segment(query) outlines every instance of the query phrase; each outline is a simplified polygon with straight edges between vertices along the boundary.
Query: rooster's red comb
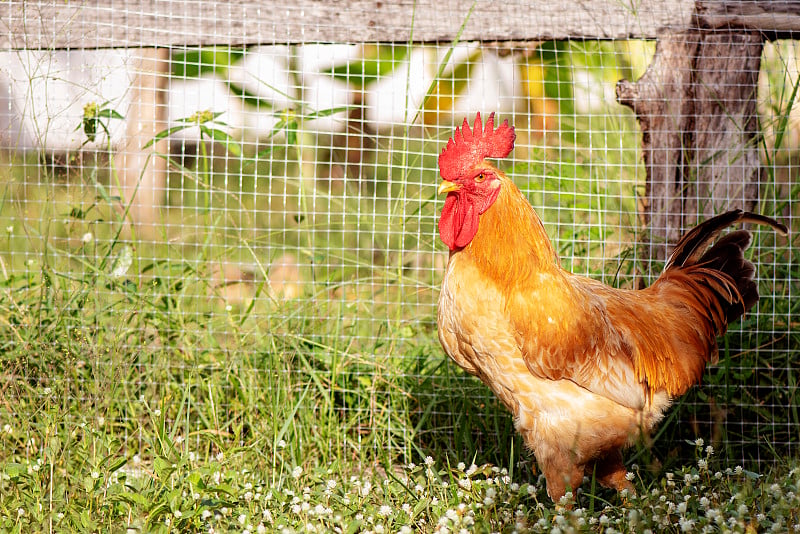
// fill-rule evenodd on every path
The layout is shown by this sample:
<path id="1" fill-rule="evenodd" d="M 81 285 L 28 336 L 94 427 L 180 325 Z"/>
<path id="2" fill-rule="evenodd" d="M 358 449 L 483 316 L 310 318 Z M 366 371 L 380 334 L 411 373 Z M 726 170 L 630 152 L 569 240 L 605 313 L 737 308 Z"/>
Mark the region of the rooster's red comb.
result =
<path id="1" fill-rule="evenodd" d="M 514 128 L 505 120 L 495 131 L 494 126 L 494 113 L 491 113 L 484 129 L 482 123 L 480 113 L 478 112 L 471 130 L 465 117 L 461 130 L 457 128 L 440 155 L 438 161 L 441 175 L 445 180 L 454 181 L 486 158 L 505 158 L 513 148 L 515 139 Z"/>

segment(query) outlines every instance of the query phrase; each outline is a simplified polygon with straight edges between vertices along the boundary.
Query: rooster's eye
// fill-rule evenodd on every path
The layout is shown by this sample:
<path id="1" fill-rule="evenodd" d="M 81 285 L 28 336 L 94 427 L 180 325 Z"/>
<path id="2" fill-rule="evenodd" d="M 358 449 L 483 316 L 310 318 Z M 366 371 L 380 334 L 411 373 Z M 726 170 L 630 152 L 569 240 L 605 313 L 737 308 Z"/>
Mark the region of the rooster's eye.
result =
<path id="1" fill-rule="evenodd" d="M 476 183 L 480 183 L 484 181 L 486 177 L 484 173 L 481 173 L 475 177 L 475 181 Z"/>

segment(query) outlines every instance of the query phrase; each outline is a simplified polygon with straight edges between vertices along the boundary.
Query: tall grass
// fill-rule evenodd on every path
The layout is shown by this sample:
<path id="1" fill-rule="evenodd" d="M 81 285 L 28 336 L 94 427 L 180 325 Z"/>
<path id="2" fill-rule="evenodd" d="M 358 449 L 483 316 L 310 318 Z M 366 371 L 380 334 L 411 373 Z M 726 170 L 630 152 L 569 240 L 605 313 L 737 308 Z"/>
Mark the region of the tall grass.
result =
<path id="1" fill-rule="evenodd" d="M 165 211 L 161 238 L 152 243 L 126 234 L 116 200 L 107 194 L 112 180 L 102 159 L 72 175 L 54 173 L 37 161 L 5 160 L 0 198 L 0 226 L 6 246 L 0 253 L 0 365 L 0 523 L 8 531 L 122 530 L 307 531 L 378 532 L 467 528 L 479 531 L 726 529 L 737 531 L 798 525 L 798 508 L 796 360 L 798 303 L 796 297 L 797 227 L 787 247 L 758 230 L 753 251 L 763 296 L 760 306 L 722 340 L 720 364 L 707 372 L 702 386 L 679 401 L 653 438 L 632 448 L 628 463 L 639 494 L 623 500 L 587 481 L 582 492 L 555 508 L 545 496 L 543 484 L 510 419 L 487 389 L 444 358 L 437 341 L 434 308 L 445 254 L 436 245 L 435 157 L 447 135 L 428 129 L 397 152 L 394 140 L 378 136 L 360 181 L 309 184 L 297 140 L 306 135 L 298 119 L 295 141 L 263 150 L 242 145 L 241 156 L 219 166 L 212 144 L 194 165 L 172 160 L 173 205 Z M 613 110 L 599 135 L 577 114 L 559 128 L 566 134 L 555 143 L 520 136 L 518 159 L 506 167 L 540 213 L 566 267 L 619 286 L 634 287 L 650 273 L 637 246 L 647 240 L 637 225 L 637 195 L 643 176 L 637 152 L 614 147 L 638 145 L 634 118 Z M 293 297 L 274 288 L 273 263 L 287 252 L 298 260 L 297 292 Z M 778 193 L 768 193 L 761 212 L 780 215 Z M 223 273 L 231 263 L 248 269 L 228 281 Z"/>

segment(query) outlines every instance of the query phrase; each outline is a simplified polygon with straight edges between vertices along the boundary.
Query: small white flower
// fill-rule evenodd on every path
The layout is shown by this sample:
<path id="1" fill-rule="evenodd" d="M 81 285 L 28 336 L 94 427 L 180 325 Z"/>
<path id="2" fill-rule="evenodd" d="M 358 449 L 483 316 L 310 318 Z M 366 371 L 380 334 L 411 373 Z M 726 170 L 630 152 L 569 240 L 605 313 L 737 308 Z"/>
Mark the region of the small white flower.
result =
<path id="1" fill-rule="evenodd" d="M 215 457 L 217 462 L 222 462 L 224 458 L 224 453 L 220 451 L 220 452 L 217 453 Z"/>
<path id="2" fill-rule="evenodd" d="M 382 505 L 379 509 L 378 514 L 383 517 L 388 517 L 390 516 L 392 512 L 392 508 L 390 506 L 386 505 Z"/>
<path id="3" fill-rule="evenodd" d="M 462 471 L 464 471 L 466 467 L 464 463 L 465 462 L 459 462 L 457 465 L 457 470 Z"/>
<path id="4" fill-rule="evenodd" d="M 174 517 L 177 518 L 181 518 L 182 516 L 182 512 L 179 510 L 175 510 L 173 513 Z"/>
<path id="5" fill-rule="evenodd" d="M 91 473 L 91 477 L 96 480 L 99 479 L 100 475 L 101 474 L 97 471 L 92 471 Z"/>
<path id="6" fill-rule="evenodd" d="M 301 466 L 297 466 L 293 469 L 292 474 L 293 478 L 297 479 L 298 478 L 302 475 L 303 470 Z"/>
<path id="7" fill-rule="evenodd" d="M 743 469 L 741 466 L 737 465 L 734 470 L 734 471 L 736 475 L 740 475 L 743 473 Z"/>
<path id="8" fill-rule="evenodd" d="M 704 440 L 701 438 L 697 438 L 695 443 L 697 447 L 703 447 L 704 443 Z"/>
<path id="9" fill-rule="evenodd" d="M 434 463 L 434 461 L 432 457 L 430 456 L 426 456 L 424 460 L 424 464 L 429 467 L 431 467 Z"/>
<path id="10" fill-rule="evenodd" d="M 155 417 L 160 417 L 162 412 L 161 411 L 160 409 L 155 409 L 153 413 Z"/>
<path id="11" fill-rule="evenodd" d="M 87 244 L 92 241 L 93 237 L 92 233 L 90 232 L 86 232 L 82 237 L 82 242 Z"/>
<path id="12" fill-rule="evenodd" d="M 12 225 L 10 225 L 6 227 L 6 231 L 8 234 L 12 234 L 14 230 L 14 226 Z"/>
<path id="13" fill-rule="evenodd" d="M 277 442 L 277 446 L 279 449 L 283 449 L 285 448 L 287 444 L 286 444 L 285 440 L 281 439 Z"/>
<path id="14" fill-rule="evenodd" d="M 337 484 L 336 480 L 331 479 L 326 482 L 326 486 L 328 490 L 332 490 L 335 489 Z"/>
<path id="15" fill-rule="evenodd" d="M 626 472 L 625 478 L 629 481 L 633 481 L 635 477 L 635 474 L 632 472 Z"/>

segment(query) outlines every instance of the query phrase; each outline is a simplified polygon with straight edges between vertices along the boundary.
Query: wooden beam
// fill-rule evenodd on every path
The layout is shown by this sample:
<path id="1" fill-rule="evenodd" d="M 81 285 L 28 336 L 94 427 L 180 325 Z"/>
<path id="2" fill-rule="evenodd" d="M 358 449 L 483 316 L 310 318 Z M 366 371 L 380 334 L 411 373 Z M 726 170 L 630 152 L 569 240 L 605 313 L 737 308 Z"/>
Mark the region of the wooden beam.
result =
<path id="1" fill-rule="evenodd" d="M 697 0 L 697 25 L 702 28 L 709 29 L 722 29 L 726 30 L 739 29 L 762 32 L 767 39 L 791 38 L 800 38 L 800 0 Z"/>
<path id="2" fill-rule="evenodd" d="M 384 1 L 366 0 L 294 0 L 290 2 L 265 2 L 261 0 L 206 1 L 202 0 L 135 0 L 124 2 L 105 0 L 13 0 L 0 3 L 0 48 L 72 48 L 151 47 L 194 45 L 243 45 L 314 42 L 450 42 L 455 39 L 463 23 L 468 20 L 460 39 L 491 41 L 581 38 L 595 39 L 655 38 L 662 31 L 686 28 L 692 23 L 694 0 L 547 0 L 494 2 L 489 0 Z"/>

